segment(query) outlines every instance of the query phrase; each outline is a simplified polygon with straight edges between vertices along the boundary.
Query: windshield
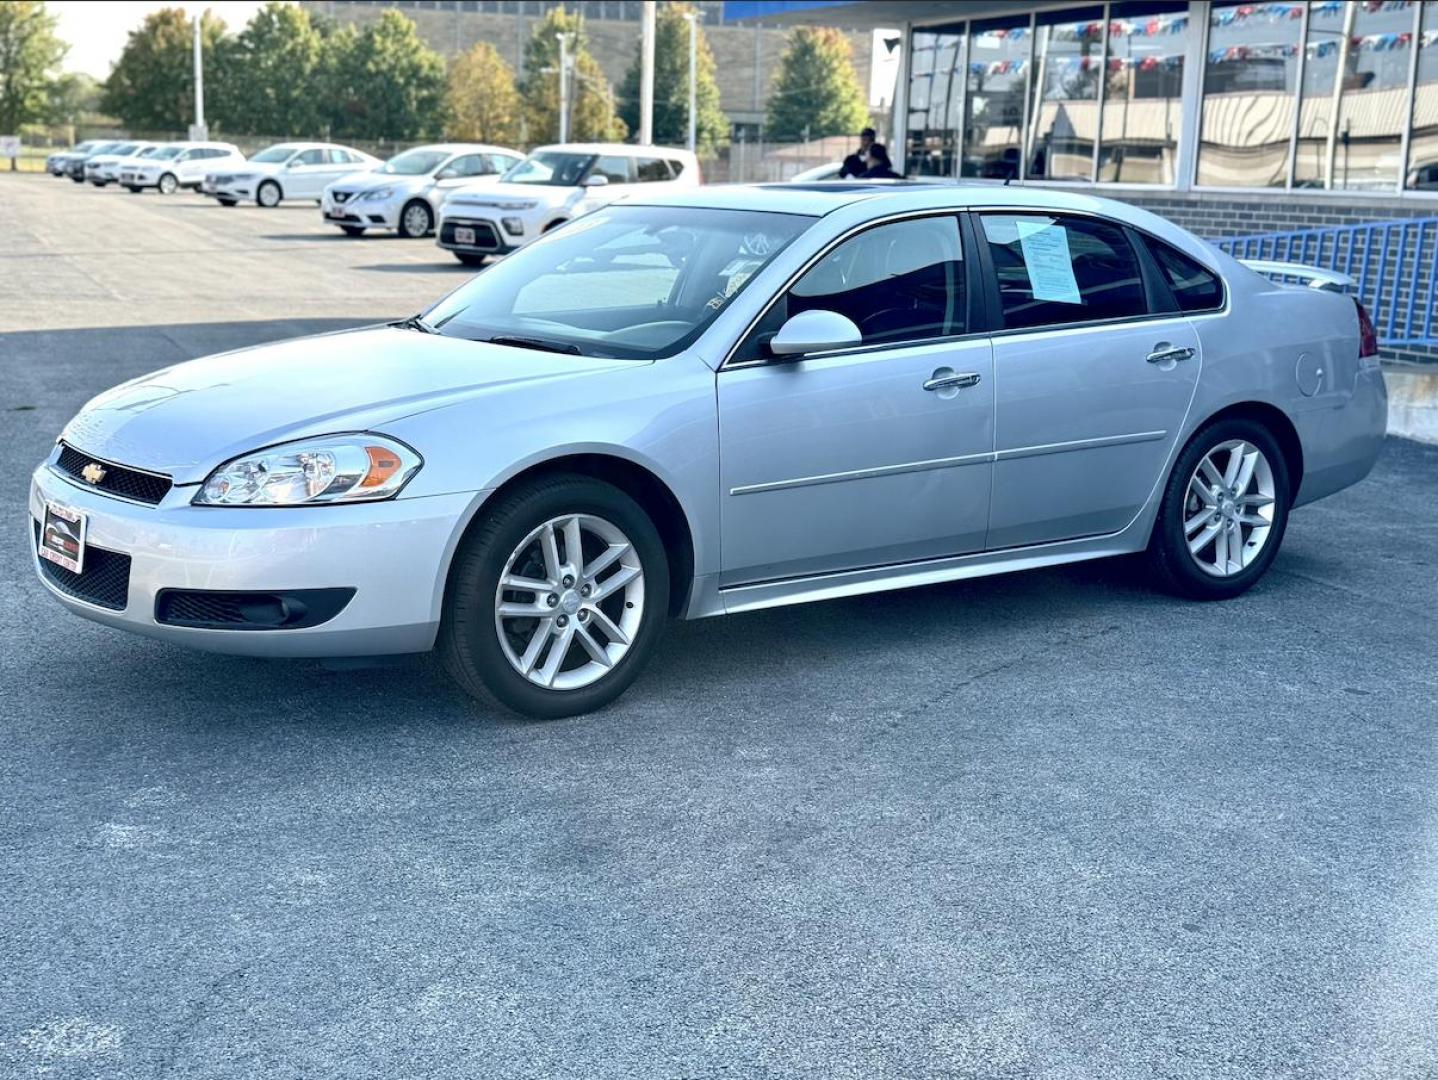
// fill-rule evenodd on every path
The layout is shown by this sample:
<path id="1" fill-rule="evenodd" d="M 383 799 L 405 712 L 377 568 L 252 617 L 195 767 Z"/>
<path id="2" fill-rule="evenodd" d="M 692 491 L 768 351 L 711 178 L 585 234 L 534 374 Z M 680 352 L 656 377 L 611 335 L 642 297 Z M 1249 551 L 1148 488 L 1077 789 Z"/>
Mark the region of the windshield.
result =
<path id="1" fill-rule="evenodd" d="M 94 146 L 88 151 L 88 155 L 95 156 L 109 152 L 120 144 L 110 142 L 108 143 L 101 143 Z"/>
<path id="2" fill-rule="evenodd" d="M 443 335 L 471 340 L 517 339 L 533 347 L 603 357 L 650 359 L 672 354 L 692 343 L 760 270 L 815 220 L 804 216 L 750 211 L 621 205 L 590 213 L 507 257 L 424 313 L 425 321 Z"/>
<path id="3" fill-rule="evenodd" d="M 296 151 L 294 147 L 282 146 L 272 146 L 253 155 L 249 160 L 258 163 L 275 163 L 287 161 Z"/>
<path id="4" fill-rule="evenodd" d="M 550 151 L 533 154 L 509 170 L 501 179 L 504 183 L 529 184 L 541 184 L 559 186 L 575 186 L 579 185 L 598 155 L 590 154 Z"/>
<path id="5" fill-rule="evenodd" d="M 132 156 L 138 158 L 156 157 L 163 148 L 155 146 L 152 146 L 141 149 Z"/>
<path id="6" fill-rule="evenodd" d="M 425 175 L 433 171 L 451 156 L 447 151 L 415 149 L 400 154 L 386 161 L 376 172 L 384 174 L 411 176 Z"/>
<path id="7" fill-rule="evenodd" d="M 111 146 L 105 153 L 119 155 L 128 155 L 134 151 L 136 144 L 132 143 L 123 143 Z"/>
<path id="8" fill-rule="evenodd" d="M 156 149 L 151 156 L 157 159 L 171 159 L 175 157 L 180 153 L 182 148 L 174 146 L 167 146 Z"/>

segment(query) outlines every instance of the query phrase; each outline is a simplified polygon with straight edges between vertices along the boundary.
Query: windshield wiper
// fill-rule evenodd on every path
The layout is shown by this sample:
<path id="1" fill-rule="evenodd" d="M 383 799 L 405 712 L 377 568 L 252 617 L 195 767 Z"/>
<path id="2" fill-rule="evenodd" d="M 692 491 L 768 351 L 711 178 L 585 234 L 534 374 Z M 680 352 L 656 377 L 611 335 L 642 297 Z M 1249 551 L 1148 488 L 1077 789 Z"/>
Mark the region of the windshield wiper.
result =
<path id="1" fill-rule="evenodd" d="M 423 320 L 421 316 L 416 315 L 388 324 L 395 328 L 415 330 L 429 334 L 436 334 L 440 331 Z"/>
<path id="2" fill-rule="evenodd" d="M 520 336 L 500 335 L 487 339 L 489 343 L 498 344 L 564 354 L 579 355 L 581 351 L 576 345 L 547 341 L 540 339 Z"/>

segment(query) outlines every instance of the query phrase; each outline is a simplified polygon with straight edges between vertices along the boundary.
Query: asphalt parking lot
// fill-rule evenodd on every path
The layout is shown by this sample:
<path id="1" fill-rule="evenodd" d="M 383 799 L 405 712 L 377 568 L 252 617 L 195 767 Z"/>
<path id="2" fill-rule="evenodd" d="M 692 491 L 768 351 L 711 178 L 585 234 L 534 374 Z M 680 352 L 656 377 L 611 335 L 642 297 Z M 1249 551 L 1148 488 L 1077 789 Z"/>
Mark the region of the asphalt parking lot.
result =
<path id="1" fill-rule="evenodd" d="M 1372 478 L 1295 516 L 1275 569 L 1244 599 L 1187 605 L 1149 592 L 1125 563 L 1101 563 L 674 626 L 649 671 L 614 708 L 586 718 L 537 724 L 477 711 L 424 657 L 356 672 L 195 654 L 79 621 L 49 600 L 34 577 L 24 512 L 29 473 L 65 421 L 91 394 L 139 373 L 207 352 L 411 313 L 469 273 L 427 241 L 342 238 L 308 205 L 268 211 L 82 187 L 44 176 L 0 176 L 0 588 L 0 1076 L 130 1078 L 686 1077 L 1401 1078 L 1438 1076 L 1438 449 L 1392 439 Z"/>

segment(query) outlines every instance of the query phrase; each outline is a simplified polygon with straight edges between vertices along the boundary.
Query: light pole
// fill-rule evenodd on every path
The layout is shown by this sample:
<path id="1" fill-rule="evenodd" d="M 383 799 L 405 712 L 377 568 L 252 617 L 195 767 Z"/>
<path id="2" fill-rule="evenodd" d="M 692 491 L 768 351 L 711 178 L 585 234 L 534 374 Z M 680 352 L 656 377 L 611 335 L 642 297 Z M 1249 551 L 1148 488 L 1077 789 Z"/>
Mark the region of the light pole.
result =
<path id="1" fill-rule="evenodd" d="M 202 36 L 201 31 L 202 15 L 197 14 L 194 18 L 193 51 L 195 95 L 195 120 L 190 134 L 193 141 L 202 141 L 208 138 L 204 112 L 203 68 L 202 57 Z"/>
<path id="2" fill-rule="evenodd" d="M 569 73 L 570 59 L 568 49 L 568 35 L 562 33 L 558 35 L 559 53 L 559 143 L 569 142 Z"/>
<path id="3" fill-rule="evenodd" d="M 698 12 L 690 11 L 683 16 L 689 22 L 689 85 L 687 147 L 690 152 L 695 152 L 697 143 L 697 24 L 699 16 Z"/>
<path id="4" fill-rule="evenodd" d="M 642 10 L 641 65 L 639 141 L 640 145 L 653 145 L 654 75 L 656 23 L 655 0 L 643 0 Z"/>

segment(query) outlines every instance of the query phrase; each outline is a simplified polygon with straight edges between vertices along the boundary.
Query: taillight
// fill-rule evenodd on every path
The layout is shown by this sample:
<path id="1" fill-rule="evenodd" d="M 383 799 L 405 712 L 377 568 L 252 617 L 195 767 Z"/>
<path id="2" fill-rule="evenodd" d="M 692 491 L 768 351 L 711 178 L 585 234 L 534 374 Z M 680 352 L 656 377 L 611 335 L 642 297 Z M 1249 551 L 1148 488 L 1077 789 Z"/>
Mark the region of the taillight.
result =
<path id="1" fill-rule="evenodd" d="M 1358 316 L 1360 332 L 1360 358 L 1378 357 L 1379 353 L 1379 345 L 1375 327 L 1365 307 L 1360 300 L 1354 298 Z"/>

